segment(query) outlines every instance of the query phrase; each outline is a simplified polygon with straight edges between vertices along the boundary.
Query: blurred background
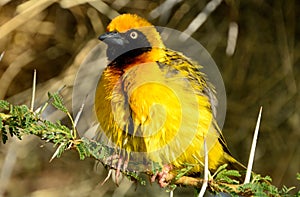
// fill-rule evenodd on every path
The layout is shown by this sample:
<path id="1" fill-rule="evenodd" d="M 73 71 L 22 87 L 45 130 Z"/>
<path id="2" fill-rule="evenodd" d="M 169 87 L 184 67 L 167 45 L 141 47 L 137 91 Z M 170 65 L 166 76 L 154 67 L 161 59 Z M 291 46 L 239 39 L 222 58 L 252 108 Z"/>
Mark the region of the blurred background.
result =
<path id="1" fill-rule="evenodd" d="M 218 66 L 223 78 L 227 94 L 227 114 L 223 131 L 232 154 L 243 163 L 247 163 L 254 129 L 259 109 L 263 105 L 263 115 L 254 167 L 254 171 L 263 175 L 270 175 L 276 186 L 297 186 L 300 190 L 299 183 L 296 179 L 296 173 L 300 171 L 300 96 L 298 92 L 300 88 L 300 22 L 300 2 L 295 0 L 250 0 L 246 1 L 226 0 L 201 1 L 197 0 L 163 0 L 159 1 L 141 0 L 76 0 L 28 0 L 0 0 L 0 52 L 2 56 L 0 63 L 0 99 L 6 99 L 14 104 L 30 104 L 33 69 L 37 70 L 37 86 L 36 107 L 47 99 L 47 92 L 54 92 L 66 85 L 62 93 L 66 105 L 72 110 L 72 87 L 78 68 L 89 51 L 99 43 L 97 37 L 102 33 L 110 20 L 121 13 L 136 13 L 157 25 L 184 31 L 200 42 L 209 52 Z M 55 150 L 52 146 L 33 136 L 27 136 L 21 141 L 14 138 L 4 145 L 0 144 L 0 196 L 27 196 L 31 197 L 50 196 L 169 196 L 166 192 L 156 185 L 138 186 L 125 179 L 118 188 L 110 179 L 104 186 L 100 186 L 108 172 L 91 159 L 80 161 L 77 153 L 71 151 L 64 153 L 62 157 L 48 163 Z M 175 196 L 193 196 L 193 191 L 189 188 L 180 188 L 175 191 Z M 53 113 L 48 115 L 60 119 L 60 114 Z"/>

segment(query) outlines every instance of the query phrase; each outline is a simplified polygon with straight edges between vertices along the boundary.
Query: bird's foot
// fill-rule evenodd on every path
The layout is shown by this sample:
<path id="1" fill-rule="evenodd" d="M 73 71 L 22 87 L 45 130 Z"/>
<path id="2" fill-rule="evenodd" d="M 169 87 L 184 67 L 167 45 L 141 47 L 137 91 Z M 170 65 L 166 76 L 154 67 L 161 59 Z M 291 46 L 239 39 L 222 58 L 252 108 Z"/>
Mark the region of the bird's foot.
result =
<path id="1" fill-rule="evenodd" d="M 102 184 L 104 184 L 108 179 L 111 176 L 112 172 L 112 170 L 115 174 L 115 182 L 118 186 L 119 184 L 119 179 L 121 172 L 126 170 L 128 166 L 129 160 L 120 155 L 113 155 L 109 157 L 108 157 L 105 162 L 107 166 L 109 166 L 111 168 L 108 175 Z"/>
<path id="2" fill-rule="evenodd" d="M 161 188 L 163 188 L 169 185 L 170 182 L 166 179 L 169 173 L 173 168 L 172 165 L 164 165 L 164 166 L 160 172 L 156 172 L 151 178 L 151 182 L 155 182 L 156 178 L 158 180 L 158 184 L 159 184 Z"/>

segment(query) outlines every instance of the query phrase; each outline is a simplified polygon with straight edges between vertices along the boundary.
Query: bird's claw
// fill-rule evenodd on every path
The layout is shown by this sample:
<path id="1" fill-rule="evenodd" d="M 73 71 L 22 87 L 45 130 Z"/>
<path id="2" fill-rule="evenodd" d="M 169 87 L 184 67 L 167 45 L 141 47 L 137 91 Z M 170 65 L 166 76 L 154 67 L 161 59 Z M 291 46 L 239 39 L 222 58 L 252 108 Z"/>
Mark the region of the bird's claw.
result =
<path id="1" fill-rule="evenodd" d="M 106 163 L 111 169 L 110 168 L 109 173 L 105 180 L 104 180 L 102 184 L 104 184 L 108 179 L 111 175 L 112 171 L 116 172 L 115 173 L 115 182 L 118 186 L 119 184 L 119 179 L 121 172 L 121 171 L 125 171 L 127 169 L 129 161 L 127 160 L 129 159 L 124 159 L 124 157 L 119 155 L 113 155 L 106 159 Z"/>
<path id="2" fill-rule="evenodd" d="M 155 182 L 156 178 L 158 180 L 158 184 L 159 184 L 161 188 L 163 188 L 169 185 L 169 181 L 165 178 L 167 178 L 167 176 L 172 169 L 172 166 L 170 165 L 165 165 L 160 172 L 156 172 L 151 178 L 151 182 Z"/>

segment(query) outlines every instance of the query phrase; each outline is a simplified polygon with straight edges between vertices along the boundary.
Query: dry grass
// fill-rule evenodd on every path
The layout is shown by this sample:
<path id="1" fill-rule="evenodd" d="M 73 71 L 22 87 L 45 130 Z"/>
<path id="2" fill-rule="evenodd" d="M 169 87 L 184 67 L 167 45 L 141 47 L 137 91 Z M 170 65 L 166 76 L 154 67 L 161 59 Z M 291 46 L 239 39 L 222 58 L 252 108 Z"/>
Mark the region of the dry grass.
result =
<path id="1" fill-rule="evenodd" d="M 260 106 L 264 107 L 254 171 L 271 176 L 275 185 L 297 185 L 296 172 L 300 172 L 300 150 L 299 146 L 300 136 L 300 98 L 298 93 L 300 85 L 298 77 L 300 73 L 300 28 L 298 20 L 300 16 L 299 9 L 300 3 L 294 0 L 262 1 L 258 0 L 244 1 L 227 0 L 221 3 L 192 35 L 196 39 L 209 51 L 219 67 L 225 83 L 227 94 L 227 116 L 223 131 L 230 148 L 235 156 L 245 163 L 248 157 L 257 115 Z M 77 70 L 85 56 L 98 42 L 96 38 L 102 33 L 109 20 L 118 14 L 126 12 L 135 13 L 149 19 L 156 25 L 165 26 L 184 31 L 207 5 L 206 1 L 189 0 L 180 2 L 160 13 L 157 7 L 163 5 L 164 1 L 137 0 L 130 1 L 116 0 L 95 1 L 79 0 L 9 1 L 0 0 L 0 52 L 6 51 L 0 64 L 0 99 L 7 99 L 16 104 L 25 103 L 30 104 L 33 69 L 37 69 L 37 105 L 45 100 L 47 91 L 54 92 L 64 85 L 68 87 L 62 92 L 66 102 L 71 109 L 72 86 Z M 94 161 L 79 161 L 74 153 L 66 153 L 61 159 L 48 163 L 53 151 L 52 146 L 38 147 L 43 144 L 38 139 L 29 137 L 21 142 L 15 140 L 0 148 L 1 182 L 0 194 L 7 196 L 113 196 L 127 196 L 150 195 L 154 192 L 167 196 L 164 192 L 155 186 L 144 188 L 139 186 L 136 192 L 127 181 L 118 188 L 111 182 L 102 187 L 96 186 L 104 179 L 106 172 L 98 166 L 96 173 L 93 169 Z M 238 36 L 235 52 L 232 56 L 226 55 L 228 32 L 231 22 L 238 23 Z M 185 189 L 181 195 L 187 194 Z M 4 161 L 10 161 L 9 165 Z"/>

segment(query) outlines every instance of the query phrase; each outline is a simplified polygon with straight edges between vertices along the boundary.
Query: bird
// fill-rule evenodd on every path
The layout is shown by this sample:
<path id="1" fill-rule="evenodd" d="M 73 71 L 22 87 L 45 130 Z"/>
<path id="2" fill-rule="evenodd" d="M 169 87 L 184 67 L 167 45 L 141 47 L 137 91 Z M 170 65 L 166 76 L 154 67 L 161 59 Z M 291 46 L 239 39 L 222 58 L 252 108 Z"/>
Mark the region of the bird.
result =
<path id="1" fill-rule="evenodd" d="M 145 19 L 135 14 L 126 13 L 116 17 L 108 24 L 106 33 L 99 36 L 99 40 L 105 43 L 108 64 L 99 78 L 95 95 L 95 110 L 102 132 L 114 147 L 120 151 L 117 168 L 119 172 L 121 163 L 126 167 L 129 161 L 135 159 L 133 155 L 141 155 L 151 161 L 161 164 L 163 167 L 160 172 L 153 173 L 151 181 L 158 180 L 161 187 L 167 186 L 166 173 L 177 173 L 188 165 L 192 166 L 186 174 L 192 175 L 203 174 L 205 153 L 208 157 L 208 169 L 213 173 L 222 165 L 227 164 L 228 169 L 244 170 L 246 168 L 232 156 L 216 120 L 217 94 L 213 85 L 202 71 L 202 66 L 182 53 L 166 47 L 157 28 Z"/>

